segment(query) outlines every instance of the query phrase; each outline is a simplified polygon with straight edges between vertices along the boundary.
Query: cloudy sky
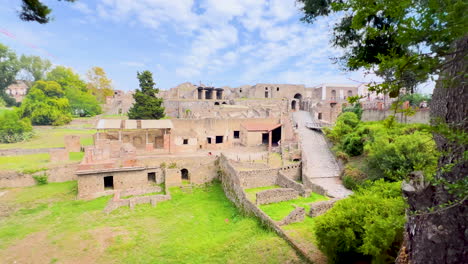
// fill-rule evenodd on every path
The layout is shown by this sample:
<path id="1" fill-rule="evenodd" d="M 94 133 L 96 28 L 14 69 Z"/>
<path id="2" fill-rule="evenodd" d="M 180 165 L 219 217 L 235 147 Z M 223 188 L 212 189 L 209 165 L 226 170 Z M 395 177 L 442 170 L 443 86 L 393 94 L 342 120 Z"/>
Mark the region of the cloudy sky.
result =
<path id="1" fill-rule="evenodd" d="M 21 0 L 0 0 L 0 42 L 7 45 L 18 53 L 38 55 L 49 59 L 55 64 L 72 67 L 83 76 L 92 66 L 100 66 L 105 69 L 117 89 L 129 90 L 137 88 L 136 71 L 151 70 L 159 87 L 165 90 L 187 81 L 197 84 L 201 82 L 208 85 L 234 87 L 246 84 L 265 83 L 291 83 L 312 86 L 324 83 L 356 83 L 372 79 L 359 72 L 345 73 L 329 59 L 339 55 L 339 51 L 331 47 L 329 40 L 333 18 L 322 19 L 313 25 L 300 22 L 301 14 L 295 0 L 79 0 L 75 3 L 52 0 L 44 0 L 53 10 L 54 21 L 44 25 L 19 20 L 17 13 Z"/>

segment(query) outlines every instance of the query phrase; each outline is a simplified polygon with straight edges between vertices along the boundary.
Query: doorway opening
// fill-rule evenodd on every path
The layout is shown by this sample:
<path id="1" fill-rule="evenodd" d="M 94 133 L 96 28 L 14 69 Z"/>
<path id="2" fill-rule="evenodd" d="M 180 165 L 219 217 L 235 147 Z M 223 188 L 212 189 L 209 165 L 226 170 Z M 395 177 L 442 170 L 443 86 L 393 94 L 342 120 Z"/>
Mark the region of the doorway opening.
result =
<path id="1" fill-rule="evenodd" d="M 148 182 L 151 182 L 156 183 L 156 174 L 155 172 L 151 172 L 147 174 L 148 178 Z"/>
<path id="2" fill-rule="evenodd" d="M 182 180 L 189 180 L 189 174 L 188 170 L 184 168 L 185 169 L 181 169 L 181 176 Z"/>
<path id="3" fill-rule="evenodd" d="M 107 190 L 113 190 L 114 188 L 113 176 L 105 176 L 104 179 L 104 189 Z"/>

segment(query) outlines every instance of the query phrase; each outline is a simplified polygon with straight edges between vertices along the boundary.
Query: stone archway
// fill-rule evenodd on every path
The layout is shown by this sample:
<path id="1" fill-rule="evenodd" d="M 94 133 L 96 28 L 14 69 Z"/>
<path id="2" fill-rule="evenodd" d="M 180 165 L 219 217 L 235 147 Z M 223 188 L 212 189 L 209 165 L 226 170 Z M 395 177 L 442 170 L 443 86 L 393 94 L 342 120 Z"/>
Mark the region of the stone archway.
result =
<path id="1" fill-rule="evenodd" d="M 298 110 L 303 110 L 302 104 L 302 100 L 303 98 L 302 94 L 298 93 L 297 92 L 294 96 L 294 99 L 298 100 L 297 101 L 298 107 L 295 108 Z"/>
<path id="2" fill-rule="evenodd" d="M 291 109 L 294 111 L 298 110 L 296 109 L 297 107 L 297 101 L 296 100 L 292 100 L 291 103 Z"/>
<path id="3" fill-rule="evenodd" d="M 190 180 L 189 173 L 190 172 L 186 169 L 184 168 L 180 170 L 181 174 L 181 179 L 184 180 Z"/>

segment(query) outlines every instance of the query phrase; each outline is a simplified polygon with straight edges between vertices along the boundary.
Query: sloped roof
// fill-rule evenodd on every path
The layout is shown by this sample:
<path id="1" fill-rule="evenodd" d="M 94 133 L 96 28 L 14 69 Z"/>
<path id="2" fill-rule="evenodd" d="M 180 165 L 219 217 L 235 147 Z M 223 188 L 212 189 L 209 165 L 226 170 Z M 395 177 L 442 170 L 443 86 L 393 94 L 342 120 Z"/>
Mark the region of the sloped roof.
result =
<path id="1" fill-rule="evenodd" d="M 242 126 L 248 131 L 252 131 L 250 132 L 257 131 L 270 131 L 275 129 L 281 126 L 281 124 L 269 123 L 253 123 L 249 122 L 251 123 L 242 123 Z"/>

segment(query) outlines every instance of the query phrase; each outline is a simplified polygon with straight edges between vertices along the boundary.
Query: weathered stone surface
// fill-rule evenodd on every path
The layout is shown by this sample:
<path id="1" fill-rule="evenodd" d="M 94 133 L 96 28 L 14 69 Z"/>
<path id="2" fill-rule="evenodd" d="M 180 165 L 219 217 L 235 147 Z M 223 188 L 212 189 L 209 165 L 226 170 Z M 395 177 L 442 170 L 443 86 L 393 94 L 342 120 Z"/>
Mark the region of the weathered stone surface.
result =
<path id="1" fill-rule="evenodd" d="M 310 209 L 308 215 L 312 217 L 315 217 L 323 214 L 333 207 L 333 205 L 340 199 L 332 199 L 330 200 L 317 202 L 310 204 Z"/>
<path id="2" fill-rule="evenodd" d="M 257 205 L 259 205 L 273 203 L 284 201 L 286 201 L 298 198 L 299 194 L 296 190 L 289 188 L 280 188 L 276 189 L 272 189 L 263 191 L 256 193 L 256 201 Z"/>
<path id="3" fill-rule="evenodd" d="M 66 149 L 70 152 L 80 152 L 81 150 L 80 136 L 71 135 L 67 135 L 64 137 L 65 149 Z"/>
<path id="4" fill-rule="evenodd" d="M 305 208 L 301 207 L 296 207 L 291 213 L 278 223 L 280 226 L 283 225 L 287 225 L 293 223 L 300 222 L 304 221 L 305 215 Z"/>
<path id="5" fill-rule="evenodd" d="M 68 150 L 64 149 L 51 149 L 49 153 L 50 155 L 50 161 L 53 162 L 57 162 L 68 161 L 69 159 L 69 154 Z"/>

